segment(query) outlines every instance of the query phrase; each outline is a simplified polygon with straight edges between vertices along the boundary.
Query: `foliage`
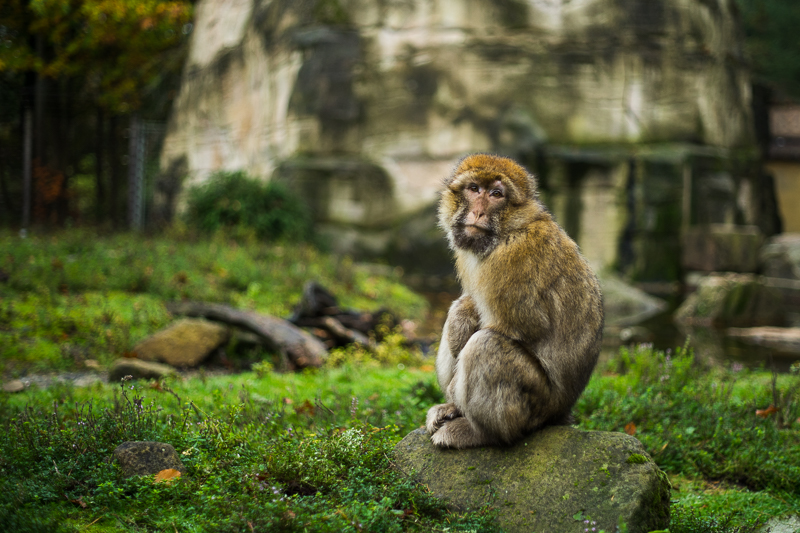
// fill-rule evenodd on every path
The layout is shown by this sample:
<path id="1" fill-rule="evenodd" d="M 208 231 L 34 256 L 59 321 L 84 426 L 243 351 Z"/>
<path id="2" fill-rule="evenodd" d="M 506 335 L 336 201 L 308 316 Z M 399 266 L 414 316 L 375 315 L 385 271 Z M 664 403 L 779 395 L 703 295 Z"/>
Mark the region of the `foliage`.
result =
<path id="1" fill-rule="evenodd" d="M 796 375 L 772 376 L 763 372 L 752 372 L 739 366 L 723 369 L 705 370 L 697 365 L 691 352 L 685 349 L 661 352 L 645 345 L 630 349 L 623 348 L 608 364 L 602 374 L 597 372 L 575 408 L 583 428 L 624 431 L 638 438 L 659 466 L 669 474 L 726 483 L 731 487 L 743 486 L 750 490 L 747 494 L 769 493 L 791 503 L 780 508 L 785 512 L 800 504 L 800 450 Z M 697 518 L 708 521 L 706 531 L 736 531 L 723 524 L 727 520 L 731 527 L 745 526 L 772 516 L 752 507 L 745 507 L 745 517 L 726 517 L 725 508 L 702 512 Z M 793 421 L 787 426 L 775 416 L 758 416 L 756 412 L 772 404 L 775 398 L 783 398 L 783 419 Z M 701 507 L 695 495 L 687 494 L 685 504 L 699 512 Z M 692 524 L 694 515 L 678 513 L 676 520 Z M 716 530 L 710 526 L 714 520 L 720 524 Z M 693 531 L 692 526 L 686 526 L 682 531 Z"/>
<path id="2" fill-rule="evenodd" d="M 236 172 L 219 172 L 212 174 L 204 184 L 190 188 L 188 192 L 187 224 L 209 233 L 223 229 L 252 229 L 259 238 L 272 241 L 279 240 L 308 240 L 311 235 L 311 217 L 307 206 L 296 196 L 281 184 L 273 183 L 266 184 L 248 176 L 242 171 Z"/>
<path id="3" fill-rule="evenodd" d="M 106 236 L 74 230 L 44 235 L 32 235 L 24 239 L 10 233 L 0 233 L 0 271 L 9 278 L 0 285 L 0 370 L 13 371 L 34 367 L 39 370 L 80 368 L 85 360 L 96 360 L 104 364 L 130 350 L 137 341 L 167 325 L 171 317 L 164 307 L 164 301 L 185 298 L 226 303 L 279 316 L 290 315 L 292 304 L 300 299 L 303 285 L 310 280 L 317 281 L 339 296 L 342 306 L 366 310 L 388 307 L 399 316 L 420 320 L 427 305 L 423 299 L 401 284 L 396 277 L 379 276 L 343 257 L 333 257 L 307 245 L 276 245 L 257 242 L 242 243 L 228 240 L 223 232 L 211 239 L 197 241 L 190 235 L 177 239 L 153 238 L 131 235 Z"/>
<path id="4" fill-rule="evenodd" d="M 419 348 L 409 346 L 399 327 L 392 329 L 386 324 L 380 324 L 377 329 L 380 342 L 373 338 L 371 347 L 358 344 L 352 344 L 345 347 L 331 350 L 325 365 L 336 367 L 346 363 L 362 366 L 375 366 L 382 365 L 397 366 L 401 369 L 405 366 L 419 366 L 425 364 L 425 359 Z"/>
<path id="5" fill-rule="evenodd" d="M 800 44 L 797 33 L 797 28 L 800 23 L 800 6 L 795 2 L 787 2 L 783 0 L 737 0 L 746 36 L 746 47 L 756 75 L 764 82 L 769 85 L 778 87 L 791 94 L 800 97 Z"/>
<path id="6" fill-rule="evenodd" d="M 25 399 L 35 406 L 19 408 L 3 403 L 0 416 L 5 431 L 0 437 L 0 521 L 18 531 L 77 531 L 89 523 L 100 529 L 207 531 L 283 531 L 308 529 L 315 531 L 381 531 L 494 530 L 491 513 L 452 514 L 424 488 L 392 469 L 388 452 L 412 423 L 408 417 L 397 424 L 374 425 L 360 418 L 363 412 L 341 393 L 310 409 L 301 404 L 292 409 L 286 398 L 267 399 L 243 388 L 232 399 L 220 380 L 223 389 L 210 404 L 202 406 L 180 400 L 178 405 L 165 399 L 164 387 L 146 392 L 124 383 L 113 394 L 109 385 L 90 391 L 95 401 L 76 400 L 79 391 L 70 389 L 49 390 Z M 156 484 L 149 478 L 123 479 L 116 464 L 104 461 L 120 442 L 135 439 L 151 439 L 172 443 L 180 453 L 189 473 L 173 484 Z M 187 391 L 179 383 L 171 383 L 173 396 L 186 397 Z M 417 377 L 406 372 L 402 377 L 395 369 L 392 376 L 407 382 Z M 204 387 L 196 380 L 192 392 L 199 395 Z M 299 376 L 300 381 L 320 377 Z"/>
<path id="7" fill-rule="evenodd" d="M 8 0 L 0 10 L 0 36 L 5 44 L 0 49 L 0 72 L 35 72 L 52 79 L 69 78 L 86 80 L 84 90 L 96 96 L 98 103 L 112 111 L 127 112 L 138 107 L 143 91 L 157 82 L 171 63 L 173 68 L 178 68 L 183 56 L 177 47 L 184 41 L 189 30 L 193 12 L 192 2 L 185 0 Z M 37 49 L 37 38 L 43 44 Z"/>

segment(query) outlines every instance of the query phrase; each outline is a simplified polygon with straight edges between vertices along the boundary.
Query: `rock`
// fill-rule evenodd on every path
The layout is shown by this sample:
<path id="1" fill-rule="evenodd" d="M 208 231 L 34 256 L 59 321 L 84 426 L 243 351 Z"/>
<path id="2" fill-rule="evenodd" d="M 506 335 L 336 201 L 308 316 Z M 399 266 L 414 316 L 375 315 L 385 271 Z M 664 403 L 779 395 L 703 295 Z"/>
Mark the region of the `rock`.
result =
<path id="1" fill-rule="evenodd" d="M 633 326 L 666 310 L 667 305 L 665 301 L 650 295 L 641 290 L 626 283 L 616 276 L 603 272 L 599 277 L 602 292 L 606 326 Z"/>
<path id="2" fill-rule="evenodd" d="M 136 475 L 147 475 L 156 474 L 167 469 L 174 469 L 185 475 L 187 471 L 174 447 L 169 444 L 152 441 L 129 441 L 121 444 L 114 450 L 113 457 L 119 464 L 125 477 L 130 477 Z"/>
<path id="3" fill-rule="evenodd" d="M 750 274 L 725 273 L 710 275 L 701 280 L 696 291 L 687 298 L 675 313 L 674 318 L 678 323 L 708 326 L 734 326 L 743 327 L 769 325 L 782 325 L 786 317 L 782 297 L 777 291 L 766 285 L 760 277 Z"/>
<path id="4" fill-rule="evenodd" d="M 229 333 L 227 328 L 210 321 L 191 318 L 185 318 L 177 321 L 168 327 L 141 341 L 132 350 L 139 359 L 146 361 L 155 361 L 168 364 L 174 367 L 193 367 L 198 365 L 215 349 L 228 341 Z"/>
<path id="5" fill-rule="evenodd" d="M 266 180 L 282 181 L 312 205 L 317 229 L 335 251 L 390 255 L 415 267 L 437 258 L 434 268 L 450 264 L 445 241 L 435 229 L 434 205 L 443 179 L 467 152 L 490 151 L 523 159 L 550 189 L 548 203 L 590 259 L 606 265 L 620 264 L 622 247 L 640 257 L 624 258 L 667 275 L 678 274 L 680 217 L 700 221 L 707 212 L 715 223 L 756 212 L 738 204 L 760 195 L 760 183 L 738 168 L 754 144 L 749 81 L 735 12 L 728 1 L 688 2 L 682 0 L 472 1 L 387 2 L 379 0 L 326 1 L 322 9 L 305 0 L 204 0 L 197 8 L 185 70 L 164 141 L 153 212 L 169 216 L 180 211 L 184 187 L 206 182 L 214 171 L 240 169 Z M 683 195 L 684 177 L 690 178 L 699 198 Z M 683 205 L 697 206 L 701 218 L 681 212 Z"/>
<path id="6" fill-rule="evenodd" d="M 112 364 L 108 377 L 109 383 L 117 383 L 126 376 L 130 375 L 134 379 L 159 379 L 175 372 L 173 367 L 159 363 L 144 361 L 133 358 L 124 358 L 115 360 Z"/>
<path id="7" fill-rule="evenodd" d="M 23 382 L 19 380 L 11 380 L 3 383 L 2 388 L 3 391 L 9 393 L 16 393 L 24 391 L 25 386 Z"/>
<path id="8" fill-rule="evenodd" d="M 463 450 L 441 450 L 433 446 L 426 431 L 420 428 L 406 436 L 394 449 L 394 458 L 399 469 L 447 501 L 450 508 L 456 511 L 478 508 L 487 503 L 499 508 L 499 525 L 508 532 L 552 531 L 584 531 L 584 519 L 595 521 L 597 530 L 613 531 L 623 520 L 630 533 L 646 532 L 666 528 L 669 522 L 670 486 L 668 479 L 647 454 L 639 441 L 623 433 L 589 432 L 563 427 L 550 427 L 535 433 L 517 445 L 507 448 L 492 447 Z"/>
<path id="9" fill-rule="evenodd" d="M 757 226 L 737 226 L 721 224 L 712 224 L 707 226 L 689 228 L 683 236 L 682 243 L 682 265 L 684 269 L 710 272 L 729 271 L 733 272 L 752 273 L 757 271 L 759 267 L 759 250 L 765 238 Z"/>
<path id="10" fill-rule="evenodd" d="M 758 529 L 758 533 L 797 533 L 800 529 L 800 515 L 790 515 L 783 517 L 774 517 L 768 520 L 766 524 Z"/>
<path id="11" fill-rule="evenodd" d="M 765 244 L 761 250 L 759 256 L 762 274 L 769 277 L 796 280 L 800 280 L 800 234 L 781 234 L 770 238 Z"/>
<path id="12" fill-rule="evenodd" d="M 779 352 L 800 354 L 800 328 L 758 327 L 752 328 L 730 328 L 726 331 L 729 336 L 737 338 L 747 343 L 771 348 Z"/>

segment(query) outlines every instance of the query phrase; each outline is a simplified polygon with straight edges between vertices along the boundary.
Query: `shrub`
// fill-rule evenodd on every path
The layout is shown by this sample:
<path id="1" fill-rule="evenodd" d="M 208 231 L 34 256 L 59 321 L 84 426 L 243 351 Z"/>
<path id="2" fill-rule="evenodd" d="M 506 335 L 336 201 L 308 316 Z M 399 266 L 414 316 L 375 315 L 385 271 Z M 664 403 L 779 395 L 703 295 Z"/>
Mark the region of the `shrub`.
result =
<path id="1" fill-rule="evenodd" d="M 241 171 L 235 172 L 219 172 L 212 174 L 207 182 L 189 189 L 188 196 L 187 222 L 203 231 L 212 232 L 222 229 L 251 230 L 260 238 L 268 240 L 308 240 L 311 234 L 312 221 L 309 209 L 302 201 L 284 186 L 276 183 L 265 184 Z"/>

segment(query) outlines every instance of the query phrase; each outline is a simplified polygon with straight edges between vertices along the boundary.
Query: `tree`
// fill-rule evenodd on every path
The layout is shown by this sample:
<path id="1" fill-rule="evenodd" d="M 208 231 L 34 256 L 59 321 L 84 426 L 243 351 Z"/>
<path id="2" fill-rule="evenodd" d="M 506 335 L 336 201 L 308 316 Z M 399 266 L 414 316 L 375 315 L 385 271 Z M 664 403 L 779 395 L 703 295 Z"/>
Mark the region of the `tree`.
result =
<path id="1" fill-rule="evenodd" d="M 784 0 L 737 0 L 741 15 L 746 38 L 746 48 L 752 64 L 756 81 L 782 91 L 789 95 L 800 98 L 800 31 L 800 2 Z"/>
<path id="2" fill-rule="evenodd" d="M 117 164 L 120 117 L 158 107 L 167 80 L 177 78 L 182 65 L 193 12 L 193 2 L 188 0 L 6 0 L 0 4 L 0 75 L 19 90 L 20 117 L 33 110 L 34 176 L 49 177 L 48 185 L 58 184 L 57 191 L 50 190 L 49 198 L 58 200 L 43 209 L 57 212 L 60 220 L 67 211 L 69 177 L 86 154 L 94 152 L 98 216 L 102 216 L 103 203 L 107 199 L 112 204 L 106 212 L 118 213 L 119 191 L 110 198 L 104 198 L 103 167 L 107 164 L 112 178 L 109 190 L 113 192 L 121 175 Z M 37 199 L 42 202 L 41 183 L 37 182 Z M 21 137 L 23 120 L 19 119 L 17 130 Z"/>

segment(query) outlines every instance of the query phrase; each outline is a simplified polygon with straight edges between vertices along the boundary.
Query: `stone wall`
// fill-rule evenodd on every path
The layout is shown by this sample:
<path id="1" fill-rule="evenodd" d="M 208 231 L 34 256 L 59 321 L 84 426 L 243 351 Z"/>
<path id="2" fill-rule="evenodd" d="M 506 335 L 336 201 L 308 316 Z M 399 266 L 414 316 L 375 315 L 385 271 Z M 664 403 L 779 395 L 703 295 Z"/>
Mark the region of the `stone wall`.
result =
<path id="1" fill-rule="evenodd" d="M 162 156 L 162 168 L 187 168 L 183 185 L 205 181 L 214 170 L 243 169 L 265 179 L 283 180 L 304 193 L 315 208 L 320 229 L 330 234 L 335 248 L 408 257 L 407 253 L 429 248 L 432 209 L 442 179 L 463 154 L 489 150 L 517 158 L 539 174 L 547 201 L 597 265 L 633 268 L 654 234 L 670 233 L 659 253 L 678 245 L 680 224 L 699 222 L 698 216 L 682 211 L 694 201 L 683 192 L 686 185 L 702 189 L 707 161 L 733 184 L 732 195 L 749 186 L 739 161 L 753 156 L 749 80 L 744 66 L 732 0 L 395 0 L 201 0 L 182 87 L 174 108 Z M 758 217 L 745 196 L 728 202 L 734 218 Z"/>

